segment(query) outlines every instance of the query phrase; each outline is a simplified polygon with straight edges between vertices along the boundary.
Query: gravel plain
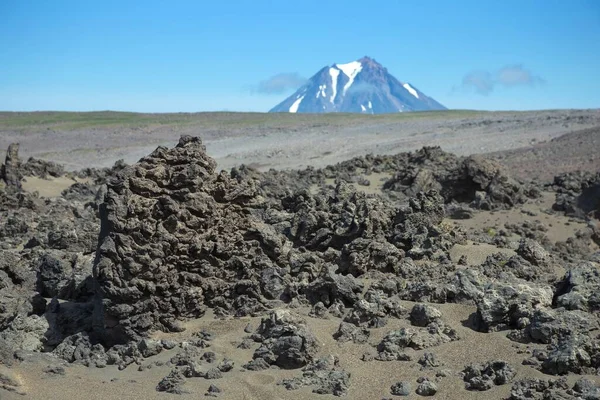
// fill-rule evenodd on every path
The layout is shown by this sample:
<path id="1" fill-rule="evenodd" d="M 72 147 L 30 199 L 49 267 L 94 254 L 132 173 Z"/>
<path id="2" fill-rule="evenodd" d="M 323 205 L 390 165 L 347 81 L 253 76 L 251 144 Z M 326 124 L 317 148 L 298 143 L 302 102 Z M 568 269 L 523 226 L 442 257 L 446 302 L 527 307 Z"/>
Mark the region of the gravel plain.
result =
<path id="1" fill-rule="evenodd" d="M 0 154 L 11 142 L 19 142 L 22 158 L 34 157 L 63 164 L 67 169 L 74 170 L 86 167 L 108 167 L 120 158 L 131 164 L 161 145 L 172 147 L 183 133 L 201 137 L 210 155 L 217 161 L 219 168 L 227 170 L 236 165 L 247 164 L 262 170 L 300 168 L 309 166 L 321 167 L 365 154 L 391 154 L 418 149 L 423 146 L 441 146 L 443 150 L 463 155 L 511 150 L 539 144 L 573 131 L 600 126 L 600 110 L 559 110 L 555 111 L 502 112 L 457 111 L 410 113 L 391 115 L 320 114 L 310 115 L 243 113 L 153 114 L 106 113 L 101 115 L 80 113 L 0 113 Z"/>

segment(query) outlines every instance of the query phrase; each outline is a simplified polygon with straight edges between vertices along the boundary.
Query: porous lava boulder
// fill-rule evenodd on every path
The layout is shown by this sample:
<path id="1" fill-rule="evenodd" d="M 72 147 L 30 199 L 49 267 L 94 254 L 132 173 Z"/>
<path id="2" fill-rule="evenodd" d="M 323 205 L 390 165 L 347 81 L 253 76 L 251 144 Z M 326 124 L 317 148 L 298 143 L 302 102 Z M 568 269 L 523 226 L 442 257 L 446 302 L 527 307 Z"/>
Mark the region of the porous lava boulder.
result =
<path id="1" fill-rule="evenodd" d="M 597 263 L 591 262 L 584 262 L 570 269 L 559 284 L 557 292 L 555 296 L 555 302 L 557 306 L 565 308 L 569 310 L 580 310 L 588 312 L 596 312 L 600 311 L 600 267 Z"/>
<path id="2" fill-rule="evenodd" d="M 19 143 L 13 143 L 9 145 L 6 153 L 5 162 L 0 168 L 0 179 L 3 180 L 8 190 L 20 190 L 21 186 L 22 174 L 20 170 L 20 162 L 18 154 L 19 148 Z"/>
<path id="3" fill-rule="evenodd" d="M 259 284 L 262 271 L 276 266 L 272 260 L 281 255 L 283 238 L 251 215 L 252 207 L 261 205 L 253 181 L 236 181 L 228 173 L 215 173 L 216 162 L 206 155 L 204 146 L 199 138 L 184 136 L 173 150 L 160 147 L 133 166 L 125 168 L 108 182 L 105 200 L 100 209 L 101 227 L 97 257 L 94 270 L 102 303 L 97 312 L 97 324 L 106 340 L 121 342 L 147 335 L 148 331 L 155 329 L 170 331 L 181 329 L 175 318 L 202 316 L 208 304 L 222 313 L 249 314 L 265 310 L 262 288 L 274 286 Z M 267 276 L 278 275 L 275 267 Z M 269 298 L 277 295 L 270 289 Z"/>
<path id="4" fill-rule="evenodd" d="M 465 389 L 473 391 L 485 391 L 490 389 L 495 385 L 503 385 L 509 383 L 516 375 L 516 370 L 506 362 L 501 360 L 496 360 L 483 364 L 473 364 L 466 367 L 462 372 L 465 383 Z"/>
<path id="5" fill-rule="evenodd" d="M 464 158 L 443 151 L 438 147 L 425 147 L 413 153 L 406 153 L 403 158 L 404 164 L 391 179 L 384 184 L 384 189 L 399 192 L 411 197 L 422 191 L 436 190 L 442 195 L 447 203 L 453 202 L 468 203 L 474 208 L 489 210 L 496 209 L 505 209 L 525 202 L 527 198 L 536 195 L 535 191 L 510 178 L 504 169 L 494 161 L 475 156 Z"/>
<path id="6" fill-rule="evenodd" d="M 543 307 L 548 307 L 552 305 L 553 291 L 551 287 L 519 280 L 512 282 L 495 282 L 488 285 L 485 289 L 483 295 L 475 300 L 477 307 L 477 319 L 478 327 L 481 331 L 490 332 L 513 328 L 525 328 L 529 323 L 536 310 Z"/>
<path id="7" fill-rule="evenodd" d="M 261 346 L 255 351 L 253 358 L 256 359 L 261 358 L 270 364 L 273 364 L 285 369 L 292 369 L 301 367 L 312 361 L 318 350 L 318 344 L 316 339 L 303 319 L 289 311 L 280 309 L 272 312 L 266 317 L 262 319 L 261 323 L 253 337 L 256 340 L 262 342 Z"/>
<path id="8" fill-rule="evenodd" d="M 460 338 L 455 330 L 439 321 L 430 323 L 426 328 L 405 328 L 389 331 L 377 346 L 378 355 L 374 358 L 381 361 L 386 361 L 401 360 L 405 361 L 410 360 L 410 356 L 404 352 L 409 348 L 416 350 L 420 350 L 436 346 L 453 341 L 459 340 Z"/>
<path id="9" fill-rule="evenodd" d="M 343 396 L 347 395 L 350 384 L 350 374 L 339 367 L 337 357 L 329 356 L 313 361 L 302 369 L 302 376 L 283 380 L 280 384 L 285 386 L 289 390 L 295 390 L 305 386 L 309 386 L 313 387 L 312 392 L 318 394 L 331 394 L 335 396 Z"/>
<path id="10" fill-rule="evenodd" d="M 526 238 L 521 239 L 518 247 L 517 252 L 520 256 L 534 265 L 538 266 L 546 264 L 548 262 L 549 254 L 539 243 L 534 240 Z"/>
<path id="11" fill-rule="evenodd" d="M 417 304 L 413 306 L 411 311 L 410 316 L 411 323 L 415 326 L 424 327 L 428 325 L 432 322 L 438 321 L 442 315 L 440 311 L 434 307 L 426 304 Z"/>
<path id="12" fill-rule="evenodd" d="M 41 178 L 46 179 L 50 177 L 59 177 L 65 175 L 65 171 L 63 166 L 59 164 L 53 162 L 37 159 L 31 157 L 24 163 L 22 163 L 20 168 L 23 175 L 28 176 L 35 176 Z"/>
<path id="13" fill-rule="evenodd" d="M 555 177 L 552 187 L 556 192 L 555 202 L 553 205 L 553 210 L 565 212 L 567 215 L 579 217 L 592 216 L 600 219 L 600 172 L 594 173 L 583 171 L 576 171 L 562 174 Z"/>
<path id="14" fill-rule="evenodd" d="M 576 399 L 576 396 L 568 396 L 566 392 L 569 388 L 566 378 L 562 378 L 555 380 L 546 380 L 535 378 L 530 378 L 517 381 L 512 385 L 509 400 L 525 400 L 566 399 Z"/>
<path id="15" fill-rule="evenodd" d="M 554 375 L 564 375 L 570 372 L 577 374 L 597 374 L 597 369 L 600 365 L 600 346 L 596 339 L 591 339 L 586 335 L 575 334 L 560 338 L 557 344 L 549 345 L 549 350 L 547 358 L 543 362 L 541 368 L 542 372 Z"/>
<path id="16" fill-rule="evenodd" d="M 585 378 L 578 379 L 571 389 L 565 376 L 555 380 L 546 380 L 534 378 L 519 380 L 512 385 L 511 391 L 511 395 L 507 400 L 544 400 L 548 399 L 571 400 L 580 400 L 578 399 L 592 400 L 600 398 L 600 389 L 597 384 L 590 380 Z"/>
<path id="17" fill-rule="evenodd" d="M 390 230 L 395 214 L 395 209 L 392 205 L 377 198 L 370 198 L 362 192 L 358 192 L 348 184 L 341 182 L 336 186 L 334 191 L 325 195 L 313 195 L 307 190 L 300 191 L 282 201 L 285 211 L 293 214 L 290 227 L 287 231 L 289 239 L 297 246 L 302 246 L 310 250 L 318 250 L 323 251 L 329 248 L 341 250 L 343 246 L 359 238 L 377 241 L 385 240 L 385 234 Z"/>
<path id="18" fill-rule="evenodd" d="M 600 325 L 598 319 L 593 317 L 586 313 L 579 310 L 567 310 L 563 308 L 551 309 L 538 309 L 532 315 L 530 324 L 524 329 L 525 338 L 530 338 L 535 342 L 548 344 L 557 341 L 561 338 L 574 335 L 573 334 L 589 335 L 600 329 Z M 509 335 L 509 338 L 513 339 L 513 335 Z"/>
<path id="19" fill-rule="evenodd" d="M 399 208 L 395 216 L 390 241 L 405 252 L 413 259 L 418 259 L 426 257 L 431 258 L 445 254 L 456 242 L 460 241 L 455 232 L 445 228 L 442 224 L 444 213 L 443 198 L 434 190 L 426 192 L 418 192 L 416 196 L 409 199 L 408 204 Z"/>

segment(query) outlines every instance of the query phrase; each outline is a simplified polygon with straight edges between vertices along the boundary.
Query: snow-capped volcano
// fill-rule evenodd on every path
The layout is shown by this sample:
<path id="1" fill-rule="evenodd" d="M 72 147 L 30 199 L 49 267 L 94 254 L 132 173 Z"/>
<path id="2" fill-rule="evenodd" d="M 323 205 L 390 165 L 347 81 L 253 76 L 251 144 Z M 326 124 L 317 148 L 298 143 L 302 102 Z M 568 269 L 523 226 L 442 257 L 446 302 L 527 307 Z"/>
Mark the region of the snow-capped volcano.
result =
<path id="1" fill-rule="evenodd" d="M 336 64 L 322 68 L 303 86 L 292 95 L 269 111 L 271 112 L 312 113 L 343 112 L 378 114 L 411 111 L 438 110 L 446 109 L 443 105 L 425 95 L 409 83 L 401 82 L 388 73 L 387 69 L 373 59 L 364 57 L 359 60 L 344 64 Z"/>

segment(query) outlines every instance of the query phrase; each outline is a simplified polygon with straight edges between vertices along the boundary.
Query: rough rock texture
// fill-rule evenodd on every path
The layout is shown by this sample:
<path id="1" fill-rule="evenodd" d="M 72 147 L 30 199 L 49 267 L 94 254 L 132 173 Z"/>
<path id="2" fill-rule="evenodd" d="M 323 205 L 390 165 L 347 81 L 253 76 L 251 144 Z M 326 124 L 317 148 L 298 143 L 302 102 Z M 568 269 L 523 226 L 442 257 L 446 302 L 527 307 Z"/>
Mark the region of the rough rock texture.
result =
<path id="1" fill-rule="evenodd" d="M 549 254 L 540 244 L 533 240 L 524 238 L 520 242 L 517 252 L 521 257 L 535 265 L 542 265 L 548 262 Z"/>
<path id="2" fill-rule="evenodd" d="M 143 335 L 151 329 L 177 330 L 176 317 L 200 317 L 205 311 L 207 303 L 214 307 L 230 308 L 224 299 L 236 297 L 237 312 L 243 315 L 264 309 L 262 288 L 252 278 L 266 269 L 275 267 L 270 257 L 276 258 L 279 248 L 278 237 L 249 215 L 243 206 L 255 200 L 256 193 L 251 183 L 239 184 L 227 175 L 215 173 L 215 162 L 206 155 L 204 147 L 198 138 L 183 137 L 176 148 L 170 150 L 160 147 L 153 153 L 109 183 L 105 201 L 101 209 L 102 225 L 99 250 L 95 273 L 103 300 L 103 309 L 98 310 L 107 334 L 115 341 L 123 341 Z"/>
<path id="3" fill-rule="evenodd" d="M 416 394 L 420 395 L 421 396 L 427 396 L 425 397 L 434 396 L 437 392 L 437 385 L 433 382 L 426 378 L 419 378 L 417 382 L 419 383 L 416 389 Z"/>
<path id="4" fill-rule="evenodd" d="M 521 332 L 528 338 L 535 342 L 548 344 L 555 343 L 562 338 L 568 337 L 574 334 L 589 335 L 600 328 L 599 320 L 581 311 L 568 311 L 563 308 L 553 309 L 545 309 L 535 310 L 532 316 L 530 322 Z M 514 338 L 509 333 L 509 338 Z M 514 337 L 517 339 L 519 335 Z"/>
<path id="5" fill-rule="evenodd" d="M 440 311 L 434 307 L 429 305 L 423 304 L 416 304 L 412 309 L 410 315 L 411 323 L 415 326 L 424 327 L 428 325 L 433 322 L 438 321 L 442 315 Z"/>
<path id="6" fill-rule="evenodd" d="M 579 399 L 592 400 L 600 398 L 600 388 L 590 380 L 583 378 L 576 381 L 572 388 L 569 388 L 566 377 L 555 380 L 529 379 L 521 380 L 514 383 L 511 389 L 511 395 L 508 400 L 527 400 L 531 399 L 536 400 L 556 399 L 565 400 L 575 400 Z"/>
<path id="7" fill-rule="evenodd" d="M 260 347 L 256 350 L 253 357 L 254 359 L 261 358 L 270 364 L 274 364 L 282 368 L 289 369 L 298 368 L 303 366 L 312 361 L 318 349 L 318 345 L 316 339 L 305 323 L 303 319 L 285 310 L 276 310 L 266 317 L 262 319 L 261 324 L 253 336 L 255 340 L 262 342 Z"/>
<path id="8" fill-rule="evenodd" d="M 439 367 L 441 364 L 438 358 L 435 354 L 435 353 L 430 352 L 426 352 L 419 358 L 418 362 L 421 366 L 421 370 L 431 369 Z"/>
<path id="9" fill-rule="evenodd" d="M 593 216 L 600 219 L 600 171 L 594 174 L 589 172 L 580 172 L 580 171 L 561 174 L 555 177 L 552 187 L 556 192 L 556 199 L 552 209 L 562 211 L 569 215 L 578 217 Z"/>
<path id="10" fill-rule="evenodd" d="M 392 395 L 399 396 L 409 396 L 412 390 L 412 388 L 410 382 L 403 381 L 395 383 L 391 386 L 390 391 Z"/>
<path id="11" fill-rule="evenodd" d="M 558 286 L 555 296 L 555 302 L 556 306 L 565 308 L 569 310 L 579 310 L 589 312 L 596 312 L 600 311 L 600 264 L 591 262 L 584 262 L 570 269 Z"/>
<path id="12" fill-rule="evenodd" d="M 562 375 L 571 372 L 579 374 L 595 374 L 600 366 L 600 345 L 595 339 L 591 339 L 587 336 L 574 333 L 571 335 L 563 337 L 557 343 L 549 345 L 549 350 L 547 358 L 543 361 L 541 370 L 546 373 L 554 375 Z"/>
<path id="13" fill-rule="evenodd" d="M 96 213 L 91 203 L 95 196 L 91 193 L 69 200 L 62 197 L 42 199 L 21 190 L 20 181 L 24 175 L 30 174 L 26 163 L 21 163 L 18 157 L 18 146 L 12 146 L 7 153 L 7 162 L 2 168 L 2 181 L 7 181 L 0 190 L 0 346 L 2 363 L 11 364 L 14 360 L 14 355 L 17 350 L 36 351 L 50 351 L 67 337 L 91 329 L 91 305 L 87 302 L 93 295 L 92 263 L 96 247 L 99 228 Z M 68 301 L 59 305 L 55 299 L 48 304 L 46 297 Z"/>
<path id="14" fill-rule="evenodd" d="M 280 384 L 284 385 L 288 390 L 294 390 L 304 386 L 309 386 L 313 387 L 312 392 L 318 394 L 331 394 L 335 396 L 343 396 L 347 395 L 350 384 L 350 374 L 339 367 L 336 358 L 330 356 L 313 361 L 302 369 L 303 372 L 301 377 L 288 379 L 284 379 Z"/>
<path id="15" fill-rule="evenodd" d="M 482 297 L 476 300 L 477 308 L 477 313 L 479 328 L 486 332 L 518 327 L 523 328 L 529 324 L 529 321 L 535 310 L 541 307 L 546 307 L 552 304 L 553 291 L 551 287 L 533 284 L 522 281 L 516 280 L 516 282 L 501 282 L 490 284 L 486 289 Z"/>
<path id="16" fill-rule="evenodd" d="M 36 159 L 32 157 L 25 162 L 21 164 L 20 169 L 22 174 L 26 176 L 35 176 L 40 178 L 57 177 L 63 176 L 66 173 L 63 166 L 56 163 L 43 160 Z"/>
<path id="17" fill-rule="evenodd" d="M 569 387 L 565 378 L 555 380 L 529 379 L 516 381 L 512 386 L 509 400 L 521 400 L 532 399 L 536 400 L 549 399 L 572 399 L 576 398 L 565 394 Z"/>
<path id="18" fill-rule="evenodd" d="M 415 350 L 420 350 L 436 346 L 452 341 L 459 340 L 459 337 L 454 330 L 440 322 L 432 322 L 425 328 L 416 329 L 410 328 L 403 328 L 399 330 L 390 331 L 381 341 L 377 346 L 378 355 L 374 358 L 381 361 L 391 361 L 396 360 L 407 361 L 411 359 L 405 352 L 406 348 L 411 348 Z"/>
<path id="19" fill-rule="evenodd" d="M 496 360 L 485 364 L 469 365 L 462 372 L 465 383 L 465 387 L 467 390 L 478 391 L 485 391 L 490 389 L 495 385 L 503 385 L 509 383 L 516 375 L 516 370 L 504 361 Z"/>
<path id="20" fill-rule="evenodd" d="M 109 182 L 104 204 L 100 208 L 102 226 L 95 272 L 102 304 L 98 309 L 98 323 L 102 336 L 117 343 L 140 338 L 156 328 L 167 331 L 178 329 L 177 318 L 200 317 L 209 306 L 218 314 L 252 315 L 264 313 L 272 307 L 299 297 L 313 304 L 320 302 L 327 308 L 340 303 L 347 307 L 355 306 L 363 287 L 352 278 L 372 271 L 397 273 L 403 257 L 448 259 L 447 252 L 460 236 L 442 226 L 444 214 L 443 199 L 434 191 L 419 193 L 401 207 L 365 195 L 342 183 L 317 195 L 305 190 L 267 201 L 260 195 L 257 182 L 242 174 L 216 174 L 214 161 L 206 155 L 204 146 L 198 138 L 183 137 L 174 149 L 159 148 L 132 167 L 123 169 Z"/>
<path id="21" fill-rule="evenodd" d="M 384 189 L 399 191 L 408 196 L 415 196 L 419 191 L 438 190 L 444 198 L 446 202 L 455 201 L 469 204 L 474 208 L 489 210 L 501 208 L 509 208 L 517 204 L 523 203 L 527 198 L 535 195 L 530 189 L 511 179 L 498 163 L 475 156 L 464 158 L 460 158 L 448 153 L 443 152 L 439 147 L 426 147 L 413 153 L 407 153 L 407 167 L 401 170 L 391 179 L 384 184 Z"/>
<path id="22" fill-rule="evenodd" d="M 333 336 L 338 342 L 344 342 L 351 341 L 355 343 L 365 343 L 369 340 L 370 332 L 368 329 L 355 326 L 356 325 L 345 322 L 341 322 L 337 330 Z"/>
<path id="23" fill-rule="evenodd" d="M 497 235 L 469 233 L 470 240 L 516 250 L 517 255 L 491 254 L 479 265 L 450 258 L 452 246 L 465 243 L 467 234 L 445 220 L 483 216 L 477 209 L 505 209 L 536 196 L 536 188 L 513 181 L 495 164 L 475 157 L 461 158 L 430 148 L 394 156 L 369 156 L 319 170 L 259 172 L 243 167 L 219 174 L 199 139 L 185 136 L 173 150 L 161 147 L 132 167 L 119 163 L 109 170 L 85 170 L 76 174 L 91 183 L 75 183 L 58 197 L 43 199 L 23 191 L 18 185 L 22 176 L 62 176 L 61 167 L 34 159 L 22 164 L 12 148 L 1 173 L 0 196 L 0 363 L 10 365 L 42 350 L 69 362 L 91 367 L 124 369 L 135 364 L 140 372 L 159 364 L 145 359 L 161 354 L 173 369 L 156 390 L 181 393 L 186 378 L 219 379 L 235 365 L 209 349 L 212 334 L 193 331 L 181 342 L 150 340 L 152 330 L 182 332 L 184 319 L 202 316 L 209 307 L 217 318 L 251 315 L 264 317 L 258 329 L 237 347 L 254 350 L 253 359 L 242 367 L 249 371 L 303 367 L 302 376 L 284 382 L 289 389 L 311 386 L 315 393 L 345 395 L 351 378 L 334 357 L 317 359 L 319 345 L 304 319 L 290 309 L 310 310 L 311 322 L 338 325 L 333 337 L 345 347 L 370 343 L 378 348 L 360 352 L 364 361 L 417 361 L 409 366 L 435 376 L 443 391 L 445 371 L 435 371 L 448 360 L 422 350 L 460 339 L 433 303 L 455 302 L 477 306 L 474 328 L 486 333 L 506 329 L 509 340 L 528 344 L 523 364 L 549 374 L 596 374 L 600 371 L 599 256 L 593 241 L 600 244 L 600 232 L 591 222 L 566 242 L 551 243 L 544 224 L 534 221 L 506 225 Z M 465 368 L 465 382 L 470 390 L 483 390 L 512 379 L 513 369 L 499 361 Z M 514 396 L 567 396 L 594 398 L 597 388 L 583 380 L 570 389 L 557 384 L 528 382 L 515 386 Z M 365 175 L 384 172 L 393 176 L 382 196 L 358 192 L 350 183 L 366 185 Z M 437 389 L 432 381 L 421 377 L 412 391 L 431 396 Z M 409 320 L 412 327 L 390 330 L 377 345 L 378 328 Z M 572 185 L 574 198 L 582 195 L 588 184 L 579 179 Z M 412 390 L 404 385 L 395 385 L 398 393 Z M 418 303 L 404 309 L 402 299 Z M 555 274 L 561 268 L 568 272 L 561 278 Z"/>
<path id="24" fill-rule="evenodd" d="M 171 393 L 176 394 L 189 393 L 182 387 L 185 382 L 185 377 L 182 372 L 178 368 L 174 368 L 170 373 L 159 382 L 156 388 L 157 391 Z"/>
<path id="25" fill-rule="evenodd" d="M 18 154 L 19 148 L 19 143 L 14 143 L 9 145 L 6 154 L 5 162 L 0 168 L 0 177 L 5 183 L 7 189 L 13 191 L 21 189 L 21 180 L 23 176 L 20 170 L 20 162 Z"/>

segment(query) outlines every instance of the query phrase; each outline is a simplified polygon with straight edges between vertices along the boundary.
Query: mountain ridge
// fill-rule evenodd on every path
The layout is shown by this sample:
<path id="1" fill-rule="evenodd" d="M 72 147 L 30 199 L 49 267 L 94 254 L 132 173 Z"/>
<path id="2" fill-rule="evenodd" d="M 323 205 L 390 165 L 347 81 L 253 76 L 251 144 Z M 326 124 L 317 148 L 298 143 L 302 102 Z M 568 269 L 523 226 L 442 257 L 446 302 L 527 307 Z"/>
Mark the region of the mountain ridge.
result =
<path id="1" fill-rule="evenodd" d="M 387 69 L 375 60 L 366 56 L 357 60 L 342 64 L 338 63 L 323 67 L 293 94 L 271 109 L 269 112 L 314 113 L 345 112 L 355 113 L 376 114 L 414 111 L 443 110 L 448 109 L 419 90 L 409 82 L 402 82 L 389 73 Z"/>

